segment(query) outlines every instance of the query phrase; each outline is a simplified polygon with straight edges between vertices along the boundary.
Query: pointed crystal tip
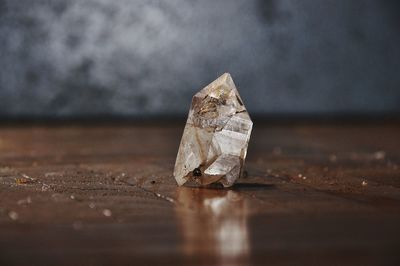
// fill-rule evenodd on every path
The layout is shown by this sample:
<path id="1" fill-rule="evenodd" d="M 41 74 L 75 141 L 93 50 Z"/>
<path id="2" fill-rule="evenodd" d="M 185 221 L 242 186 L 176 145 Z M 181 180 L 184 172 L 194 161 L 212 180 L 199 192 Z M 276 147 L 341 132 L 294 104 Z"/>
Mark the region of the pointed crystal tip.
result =
<path id="1" fill-rule="evenodd" d="M 234 83 L 230 74 L 225 73 L 193 96 L 192 102 L 176 160 L 174 171 L 174 176 L 177 182 L 180 186 L 188 182 L 193 182 L 203 186 L 215 183 L 220 183 L 226 187 L 232 186 L 239 177 L 242 171 L 247 151 L 248 144 L 253 124 Z"/>

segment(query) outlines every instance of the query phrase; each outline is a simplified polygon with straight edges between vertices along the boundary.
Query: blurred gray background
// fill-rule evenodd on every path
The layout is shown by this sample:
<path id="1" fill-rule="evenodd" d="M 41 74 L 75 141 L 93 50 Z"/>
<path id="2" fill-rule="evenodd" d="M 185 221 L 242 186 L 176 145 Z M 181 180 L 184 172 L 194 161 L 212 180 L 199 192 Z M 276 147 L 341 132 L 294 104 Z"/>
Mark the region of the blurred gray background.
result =
<path id="1" fill-rule="evenodd" d="M 192 95 L 224 72 L 231 73 L 250 112 L 260 115 L 273 114 L 398 113 L 400 109 L 400 1 L 362 0 L 304 0 L 300 1 L 280 0 L 167 0 L 140 1 L 124 0 L 0 0 L 0 117 L 28 116 L 45 117 L 68 117 L 114 115 L 141 117 L 163 115 L 186 115 Z"/>

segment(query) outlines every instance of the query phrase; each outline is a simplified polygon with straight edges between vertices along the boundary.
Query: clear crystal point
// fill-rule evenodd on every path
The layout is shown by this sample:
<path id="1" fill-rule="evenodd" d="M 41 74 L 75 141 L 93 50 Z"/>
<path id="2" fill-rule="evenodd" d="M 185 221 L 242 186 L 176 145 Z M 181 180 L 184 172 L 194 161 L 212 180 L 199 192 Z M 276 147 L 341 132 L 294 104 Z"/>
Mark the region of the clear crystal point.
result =
<path id="1" fill-rule="evenodd" d="M 220 183 L 226 187 L 231 187 L 241 175 L 247 151 L 248 144 L 253 124 L 236 88 L 230 74 L 226 73 L 194 95 L 192 102 L 176 160 L 174 171 L 174 176 L 177 182 L 180 186 L 189 181 L 192 181 L 204 186 L 214 183 Z"/>

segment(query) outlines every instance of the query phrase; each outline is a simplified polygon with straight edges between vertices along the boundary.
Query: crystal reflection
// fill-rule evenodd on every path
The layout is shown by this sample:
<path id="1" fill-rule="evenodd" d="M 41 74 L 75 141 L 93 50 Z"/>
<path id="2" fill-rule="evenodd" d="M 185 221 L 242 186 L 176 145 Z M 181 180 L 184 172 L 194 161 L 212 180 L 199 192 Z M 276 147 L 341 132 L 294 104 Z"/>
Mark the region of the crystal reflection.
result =
<path id="1" fill-rule="evenodd" d="M 209 257 L 214 257 L 221 265 L 238 265 L 247 261 L 249 250 L 249 238 L 247 224 L 247 211 L 246 202 L 238 191 L 209 189 L 179 187 L 177 193 L 177 198 L 179 203 L 177 209 L 177 215 L 180 221 L 183 237 L 183 251 L 187 257 L 192 258 L 200 259 L 205 256 Z"/>

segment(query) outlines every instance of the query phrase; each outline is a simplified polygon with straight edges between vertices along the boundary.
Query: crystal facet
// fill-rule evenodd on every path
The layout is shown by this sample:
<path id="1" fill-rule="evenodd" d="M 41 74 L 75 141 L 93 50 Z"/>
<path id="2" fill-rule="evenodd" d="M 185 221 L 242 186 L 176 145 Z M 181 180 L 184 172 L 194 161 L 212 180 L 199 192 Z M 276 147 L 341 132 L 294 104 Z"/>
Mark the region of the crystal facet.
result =
<path id="1" fill-rule="evenodd" d="M 191 181 L 204 186 L 214 183 L 220 183 L 225 187 L 231 187 L 241 175 L 247 151 L 248 144 L 253 124 L 233 81 L 229 73 L 225 73 L 216 80 L 194 95 L 179 149 L 175 165 L 174 176 L 179 186 Z"/>

